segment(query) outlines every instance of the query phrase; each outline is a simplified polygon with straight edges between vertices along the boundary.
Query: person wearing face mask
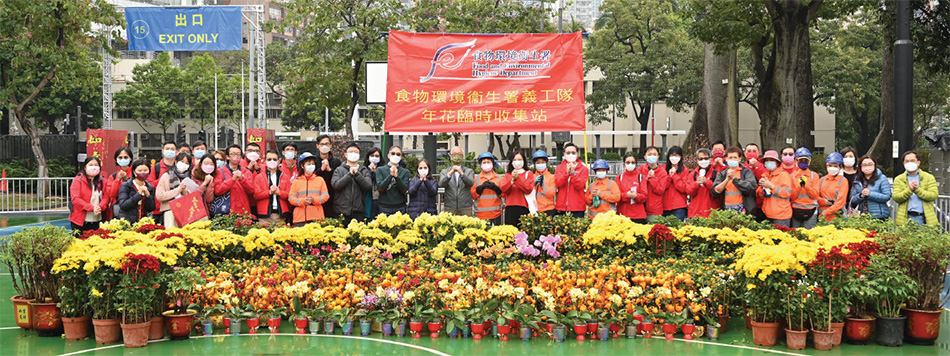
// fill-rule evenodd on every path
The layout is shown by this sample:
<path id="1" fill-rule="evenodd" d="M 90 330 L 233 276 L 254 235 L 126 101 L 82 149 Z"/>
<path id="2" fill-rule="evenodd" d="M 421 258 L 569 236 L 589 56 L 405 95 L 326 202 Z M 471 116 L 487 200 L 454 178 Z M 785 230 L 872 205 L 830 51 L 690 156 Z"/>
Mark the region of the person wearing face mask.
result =
<path id="1" fill-rule="evenodd" d="M 673 146 L 668 150 L 667 157 L 667 162 L 662 169 L 667 172 L 668 176 L 666 184 L 667 187 L 663 199 L 663 216 L 673 216 L 684 222 L 688 215 L 687 202 L 687 183 L 689 180 L 690 170 L 684 168 L 684 164 L 682 164 L 683 152 L 682 148 L 678 146 Z"/>
<path id="2" fill-rule="evenodd" d="M 624 167 L 624 171 L 615 178 L 621 195 L 621 197 L 617 204 L 617 213 L 629 218 L 636 223 L 643 224 L 647 224 L 647 216 L 645 207 L 649 194 L 647 190 L 647 179 L 637 168 L 637 161 L 634 153 L 628 153 L 623 157 Z"/>
<path id="3" fill-rule="evenodd" d="M 861 172 L 855 180 L 849 197 L 850 205 L 857 215 L 864 214 L 870 214 L 873 218 L 881 220 L 888 220 L 890 217 L 890 209 L 888 203 L 892 196 L 892 191 L 890 182 L 877 167 L 873 159 L 869 155 L 864 155 L 858 161 L 857 166 L 861 168 Z"/>
<path id="4" fill-rule="evenodd" d="M 762 212 L 771 224 L 785 227 L 789 227 L 792 214 L 791 204 L 790 200 L 792 193 L 792 187 L 791 178 L 780 166 L 780 160 L 778 152 L 771 150 L 763 155 L 764 167 L 768 170 L 762 176 L 758 183 L 759 187 L 756 194 L 763 199 Z"/>
<path id="5" fill-rule="evenodd" d="M 839 151 L 843 158 L 843 166 L 840 173 L 844 176 L 845 180 L 848 185 L 848 191 L 850 191 L 853 186 L 854 179 L 859 175 L 859 168 L 856 164 L 856 154 L 853 148 L 849 147 L 845 147 Z"/>
<path id="6" fill-rule="evenodd" d="M 921 170 L 918 155 L 914 150 L 903 153 L 902 159 L 904 166 L 905 172 L 895 178 L 893 184 L 893 200 L 898 203 L 897 214 L 895 221 L 898 225 L 904 225 L 908 220 L 913 221 L 920 225 L 938 226 L 938 222 L 933 203 L 938 199 L 938 189 L 934 176 Z"/>
<path id="7" fill-rule="evenodd" d="M 217 150 L 212 153 L 212 154 L 215 160 L 216 168 L 221 169 L 223 169 L 226 164 L 227 166 L 228 160 L 228 156 L 226 152 L 221 150 Z"/>
<path id="8" fill-rule="evenodd" d="M 756 181 L 761 180 L 762 176 L 769 170 L 764 167 L 764 163 L 760 159 L 760 150 L 757 144 L 753 143 L 746 144 L 746 146 L 744 154 L 746 161 L 743 165 L 754 173 Z M 751 213 L 759 222 L 763 221 L 767 218 L 763 211 L 764 198 L 757 196 L 756 203 L 756 208 Z"/>
<path id="9" fill-rule="evenodd" d="M 648 195 L 645 204 L 645 208 L 648 223 L 652 223 L 658 218 L 662 216 L 664 205 L 664 197 L 669 186 L 669 181 L 668 170 L 664 170 L 658 163 L 659 159 L 659 148 L 652 146 L 646 148 L 644 158 L 647 162 L 639 167 L 639 172 L 644 178 L 647 184 L 645 191 Z"/>
<path id="10" fill-rule="evenodd" d="M 215 197 L 214 190 L 214 177 L 216 170 L 215 162 L 212 158 L 206 155 L 204 158 L 198 161 L 197 165 L 192 166 L 191 173 L 191 178 L 193 182 L 200 183 L 198 190 L 201 191 L 203 201 L 207 209 Z"/>
<path id="11" fill-rule="evenodd" d="M 471 196 L 475 202 L 475 208 L 476 216 L 480 219 L 489 221 L 494 225 L 501 225 L 502 203 L 501 197 L 502 193 L 501 184 L 501 179 L 498 174 L 494 172 L 495 162 L 495 157 L 491 153 L 486 151 L 479 155 L 478 160 L 481 171 L 475 176 L 474 183 L 471 189 Z"/>
<path id="12" fill-rule="evenodd" d="M 792 175 L 792 213 L 791 228 L 804 228 L 809 229 L 815 227 L 817 222 L 817 214 L 818 200 L 820 196 L 820 178 L 818 174 L 810 170 L 810 162 L 812 158 L 812 153 L 806 147 L 802 147 L 795 151 L 796 166 L 797 170 Z"/>
<path id="13" fill-rule="evenodd" d="M 726 152 L 726 162 L 727 168 L 717 174 L 712 192 L 715 197 L 721 197 L 723 209 L 735 211 L 740 213 L 751 214 L 756 206 L 756 194 L 757 184 L 753 172 L 740 164 L 743 152 L 741 148 L 737 147 L 730 147 Z"/>
<path id="14" fill-rule="evenodd" d="M 582 162 L 578 160 L 578 149 L 576 145 L 572 143 L 568 143 L 564 145 L 564 159 L 557 167 L 555 171 L 555 185 L 558 191 L 555 208 L 559 214 L 566 214 L 571 215 L 576 218 L 581 218 L 585 216 L 586 206 L 585 191 L 585 187 L 589 177 L 589 170 Z"/>
<path id="15" fill-rule="evenodd" d="M 555 175 L 551 173 L 548 167 L 548 156 L 546 152 L 542 150 L 537 150 L 532 157 L 535 178 L 534 183 L 534 189 L 536 193 L 535 199 L 537 204 L 537 209 L 538 213 L 543 213 L 554 217 L 557 213 L 555 208 L 556 200 L 557 188 L 555 184 Z"/>
<path id="16" fill-rule="evenodd" d="M 696 151 L 697 163 L 697 168 L 686 173 L 686 192 L 689 197 L 688 218 L 701 217 L 708 217 L 711 210 L 719 209 L 721 204 L 719 199 L 714 197 L 711 192 L 714 186 L 713 181 L 719 173 L 711 169 L 711 152 L 707 149 L 703 148 Z"/>
<path id="17" fill-rule="evenodd" d="M 197 140 L 192 145 L 192 154 L 194 157 L 194 166 L 200 166 L 199 161 L 208 155 L 207 146 L 205 142 L 201 140 Z"/>
<path id="18" fill-rule="evenodd" d="M 337 168 L 332 174 L 331 185 L 336 197 L 334 201 L 336 211 L 342 215 L 344 224 L 348 225 L 354 219 L 360 221 L 364 219 L 365 209 L 365 193 L 372 191 L 373 186 L 370 169 L 359 164 L 360 156 L 360 147 L 355 143 L 350 143 L 345 150 L 345 156 L 346 162 Z"/>
<path id="19" fill-rule="evenodd" d="M 369 221 L 374 219 L 380 214 L 379 201 L 379 194 L 378 185 L 376 179 L 376 173 L 381 162 L 382 152 L 379 148 L 373 147 L 368 152 L 364 164 L 370 170 L 370 176 L 373 188 L 371 191 L 364 194 L 364 220 Z"/>
<path id="20" fill-rule="evenodd" d="M 230 145 L 227 150 L 228 163 L 217 169 L 214 178 L 214 188 L 215 198 L 211 205 L 210 215 L 214 216 L 232 213 L 247 215 L 252 215 L 251 204 L 255 189 L 253 174 L 240 164 L 243 157 L 241 148 L 237 145 Z"/>
<path id="21" fill-rule="evenodd" d="M 72 204 L 72 209 L 69 218 L 72 229 L 82 232 L 98 229 L 101 221 L 103 212 L 109 210 L 109 199 L 104 196 L 104 180 L 101 176 L 101 161 L 98 157 L 90 156 L 84 162 L 82 171 L 72 180 L 70 187 L 70 197 Z"/>
<path id="22" fill-rule="evenodd" d="M 122 147 L 117 150 L 114 155 L 114 159 L 118 166 L 118 170 L 110 175 L 105 177 L 104 185 L 106 192 L 105 194 L 108 198 L 112 208 L 103 213 L 103 220 L 108 220 L 113 218 L 118 210 L 118 204 L 115 204 L 117 199 L 119 188 L 126 180 L 131 179 L 134 175 L 132 171 L 131 164 L 132 151 L 126 147 Z"/>
<path id="23" fill-rule="evenodd" d="M 317 147 L 320 153 L 316 156 L 318 160 L 317 165 L 317 174 L 323 178 L 325 182 L 331 182 L 335 170 L 342 165 L 342 161 L 334 156 L 331 152 L 332 148 L 332 141 L 329 135 L 324 134 L 317 137 Z M 331 188 L 329 200 L 325 206 L 325 214 L 332 217 L 339 216 L 341 212 L 337 211 L 335 205 L 335 191 Z"/>
<path id="24" fill-rule="evenodd" d="M 711 150 L 711 155 L 712 159 L 710 164 L 713 170 L 719 172 L 727 168 L 725 160 L 725 146 L 723 141 L 717 141 L 712 145 Z"/>
<path id="25" fill-rule="evenodd" d="M 442 171 L 438 182 L 438 186 L 444 189 L 443 198 L 443 212 L 463 216 L 472 216 L 473 211 L 472 209 L 474 202 L 470 194 L 472 186 L 474 185 L 474 170 L 462 165 L 464 158 L 463 150 L 460 147 L 456 146 L 450 150 L 450 161 L 451 165 Z"/>
<path id="26" fill-rule="evenodd" d="M 418 164 L 417 169 L 418 175 L 412 178 L 409 183 L 409 204 L 407 210 L 410 218 L 414 219 L 424 213 L 434 215 L 438 215 L 437 202 L 438 189 L 436 180 L 430 171 L 430 164 L 426 159 L 422 159 Z"/>
<path id="27" fill-rule="evenodd" d="M 316 174 L 317 168 L 318 157 L 312 155 L 308 152 L 305 152 L 299 156 L 297 165 L 298 169 L 298 177 L 293 180 L 289 193 L 288 200 L 290 204 L 296 207 L 293 211 L 293 225 L 300 228 L 308 223 L 325 218 L 323 206 L 329 199 L 329 193 L 325 182 L 322 177 Z"/>
<path id="28" fill-rule="evenodd" d="M 384 167 L 377 168 L 376 173 L 377 189 L 379 192 L 379 203 L 381 213 L 389 215 L 399 212 L 407 213 L 407 198 L 408 186 L 411 175 L 410 171 L 399 165 L 403 157 L 403 152 L 400 146 L 391 146 L 388 157 L 389 164 Z"/>
<path id="29" fill-rule="evenodd" d="M 794 175 L 797 170 L 798 172 L 797 164 L 795 156 L 796 151 L 794 147 L 790 146 L 785 146 L 781 151 L 781 157 L 782 161 L 781 168 L 785 170 L 789 175 Z"/>
<path id="30" fill-rule="evenodd" d="M 245 158 L 241 161 L 240 166 L 245 167 L 247 171 L 244 178 L 255 188 L 256 177 L 264 170 L 263 158 L 261 154 L 261 148 L 259 144 L 255 143 L 247 143 L 245 150 Z M 256 194 L 252 193 L 248 193 L 249 206 L 256 210 L 257 202 L 254 196 Z"/>
<path id="31" fill-rule="evenodd" d="M 830 222 L 835 218 L 835 214 L 841 211 L 844 207 L 849 194 L 847 182 L 841 173 L 843 162 L 842 156 L 836 152 L 832 152 L 826 158 L 826 165 L 828 174 L 820 179 L 819 186 L 818 211 L 820 217 Z"/>
<path id="32" fill-rule="evenodd" d="M 279 167 L 283 174 L 287 175 L 292 180 L 296 178 L 296 174 L 297 170 L 296 164 L 297 145 L 294 143 L 288 143 L 283 146 L 281 153 L 282 163 Z"/>
<path id="33" fill-rule="evenodd" d="M 589 217 L 593 219 L 599 214 L 609 211 L 616 211 L 616 205 L 621 198 L 619 185 L 615 182 L 606 177 L 609 170 L 609 165 L 604 159 L 597 159 L 592 166 L 595 173 L 595 179 L 589 186 L 585 195 L 585 201 L 589 208 Z"/>
<path id="34" fill-rule="evenodd" d="M 288 200 L 291 183 L 291 175 L 285 173 L 280 169 L 280 163 L 281 159 L 280 154 L 275 150 L 270 150 L 265 155 L 265 163 L 266 170 L 256 176 L 254 184 L 255 188 L 254 198 L 257 202 L 256 207 L 256 213 L 259 222 L 267 224 L 280 224 L 286 222 L 290 213 Z"/>
<path id="35" fill-rule="evenodd" d="M 186 195 L 192 192 L 188 188 L 199 190 L 201 194 L 205 194 L 212 178 L 207 176 L 200 186 L 192 179 L 192 169 L 193 157 L 187 153 L 180 153 L 176 158 L 175 167 L 161 176 L 155 189 L 155 195 L 156 203 L 163 214 L 163 222 L 165 227 L 177 227 L 177 223 L 172 211 L 170 203 L 173 200 Z M 213 197 L 211 192 L 207 192 L 210 200 Z"/>
<path id="36" fill-rule="evenodd" d="M 129 165 L 133 172 L 131 178 L 122 183 L 119 189 L 116 205 L 118 209 L 114 218 L 119 218 L 124 219 L 130 223 L 135 224 L 142 218 L 149 215 L 151 211 L 155 210 L 155 188 L 147 180 L 150 170 L 149 165 L 143 160 L 137 160 Z"/>
<path id="37" fill-rule="evenodd" d="M 526 160 L 524 154 L 519 150 L 512 152 L 509 161 L 506 174 L 502 180 L 501 188 L 505 206 L 504 213 L 504 223 L 507 225 L 513 225 L 521 229 L 520 217 L 537 211 L 537 202 L 535 197 L 534 186 L 535 179 L 534 173 L 527 169 L 525 165 Z"/>
<path id="38" fill-rule="evenodd" d="M 175 165 L 175 159 L 178 153 L 177 144 L 172 141 L 164 143 L 162 150 L 162 160 L 154 164 L 151 169 L 151 174 L 149 175 L 148 182 L 156 187 L 158 186 L 159 178 L 168 171 L 173 169 Z M 157 206 L 155 211 L 153 213 L 153 218 L 157 224 L 163 224 L 163 215 Z"/>

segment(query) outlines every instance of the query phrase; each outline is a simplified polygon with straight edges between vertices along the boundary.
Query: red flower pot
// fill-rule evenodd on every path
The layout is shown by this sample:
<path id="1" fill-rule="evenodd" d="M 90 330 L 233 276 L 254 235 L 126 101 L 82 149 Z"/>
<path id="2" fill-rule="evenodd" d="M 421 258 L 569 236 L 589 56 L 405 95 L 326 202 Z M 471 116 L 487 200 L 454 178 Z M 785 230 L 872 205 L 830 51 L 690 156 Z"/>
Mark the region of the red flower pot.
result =
<path id="1" fill-rule="evenodd" d="M 189 310 L 184 314 L 178 315 L 171 311 L 167 311 L 163 313 L 166 319 L 166 325 L 167 331 L 172 340 L 184 340 L 189 338 L 194 322 L 194 316 L 197 311 Z"/>
<path id="2" fill-rule="evenodd" d="M 254 317 L 256 318 L 251 318 L 247 319 L 246 323 L 249 329 L 249 334 L 257 334 L 257 330 L 260 325 L 260 318 L 258 317 Z"/>
<path id="3" fill-rule="evenodd" d="M 108 344 L 115 343 L 121 340 L 122 334 L 119 319 L 93 319 L 94 332 L 97 344 Z"/>
<path id="4" fill-rule="evenodd" d="M 33 326 L 33 311 L 28 299 L 23 299 L 18 295 L 10 298 L 14 305 L 14 317 L 17 326 L 24 330 L 32 330 Z"/>
<path id="5" fill-rule="evenodd" d="M 849 343 L 856 344 L 865 344 L 871 337 L 873 333 L 873 327 L 875 322 L 875 318 L 866 319 L 850 318 L 846 318 L 844 334 Z"/>
<path id="6" fill-rule="evenodd" d="M 81 340 L 87 338 L 89 333 L 90 317 L 86 316 L 75 318 L 62 318 L 62 322 L 64 327 L 64 332 L 66 340 Z"/>
<path id="7" fill-rule="evenodd" d="M 642 330 L 642 325 L 644 320 L 644 316 L 642 315 L 634 315 L 634 320 L 638 321 L 639 323 L 636 327 L 637 334 L 641 334 Z"/>
<path id="8" fill-rule="evenodd" d="M 413 338 L 420 338 L 422 330 L 423 330 L 424 324 L 423 322 L 419 322 L 411 321 L 410 324 L 410 329 Z"/>
<path id="9" fill-rule="evenodd" d="M 517 333 L 520 328 L 520 323 L 512 319 L 507 319 L 508 322 L 511 327 L 510 333 Z"/>
<path id="10" fill-rule="evenodd" d="M 267 319 L 267 324 L 269 329 L 271 333 L 279 333 L 278 329 L 281 323 L 281 318 L 273 318 L 273 317 Z"/>
<path id="11" fill-rule="evenodd" d="M 551 323 L 546 323 L 546 327 L 545 329 L 550 336 L 549 339 L 554 340 L 553 329 L 555 325 Z"/>
<path id="12" fill-rule="evenodd" d="M 777 343 L 779 327 L 779 323 L 775 322 L 769 323 L 760 323 L 752 320 L 751 323 L 753 334 L 753 340 L 756 345 L 765 346 L 773 346 Z"/>
<path id="13" fill-rule="evenodd" d="M 121 324 L 123 338 L 125 347 L 130 348 L 147 346 L 148 340 L 150 324 L 150 320 L 144 323 L 134 324 Z"/>
<path id="14" fill-rule="evenodd" d="M 673 339 L 674 337 L 675 332 L 676 334 L 677 325 L 673 324 L 664 323 L 663 326 L 663 330 L 666 339 Z"/>
<path id="15" fill-rule="evenodd" d="M 305 318 L 303 319 L 295 319 L 294 322 L 296 329 L 296 333 L 299 334 L 306 334 L 306 330 L 309 320 Z"/>
<path id="16" fill-rule="evenodd" d="M 492 329 L 492 321 L 488 320 L 483 323 L 484 332 L 483 330 L 484 336 L 488 336 L 490 332 Z"/>
<path id="17" fill-rule="evenodd" d="M 588 334 L 595 335 L 597 330 L 598 324 L 599 323 L 595 322 L 588 321 L 587 326 L 587 330 Z"/>
<path id="18" fill-rule="evenodd" d="M 940 332 L 940 316 L 943 311 L 931 311 L 904 309 L 907 319 L 907 324 L 905 338 L 908 343 L 918 345 L 933 345 L 938 337 Z"/>
<path id="19" fill-rule="evenodd" d="M 433 338 L 438 338 L 439 334 L 439 330 L 441 329 L 441 321 L 437 322 L 434 322 L 436 323 L 430 322 L 428 324 L 428 328 L 431 333 L 430 337 Z"/>
<path id="20" fill-rule="evenodd" d="M 652 331 L 654 330 L 655 324 L 651 321 L 645 321 L 639 325 L 644 338 L 652 338 Z"/>
<path id="21" fill-rule="evenodd" d="M 156 340 L 164 338 L 165 331 L 164 318 L 160 316 L 150 318 L 149 340 Z"/>
<path id="22" fill-rule="evenodd" d="M 584 341 L 585 339 L 584 335 L 587 333 L 587 329 L 588 329 L 586 324 L 575 324 L 574 326 L 574 330 L 577 335 L 577 340 L 580 341 Z"/>
<path id="23" fill-rule="evenodd" d="M 511 330 L 511 325 L 498 325 L 499 340 L 503 341 L 507 341 L 508 339 L 508 335 L 510 334 Z"/>
<path id="24" fill-rule="evenodd" d="M 617 333 L 622 330 L 621 326 L 615 323 L 610 323 L 609 326 L 609 330 L 612 334 L 612 338 L 618 338 L 619 334 Z"/>
<path id="25" fill-rule="evenodd" d="M 684 324 L 686 325 L 682 325 L 682 331 L 684 335 L 684 339 L 688 340 L 692 340 L 693 339 L 693 335 L 692 335 L 695 330 L 696 326 L 691 324 Z"/>
<path id="26" fill-rule="evenodd" d="M 485 331 L 485 327 L 483 323 L 473 323 L 471 325 L 472 337 L 474 340 L 478 340 L 482 339 L 484 331 Z"/>
<path id="27" fill-rule="evenodd" d="M 33 311 L 33 328 L 37 331 L 39 336 L 57 336 L 61 335 L 63 326 L 59 308 L 56 303 L 31 303 Z"/>

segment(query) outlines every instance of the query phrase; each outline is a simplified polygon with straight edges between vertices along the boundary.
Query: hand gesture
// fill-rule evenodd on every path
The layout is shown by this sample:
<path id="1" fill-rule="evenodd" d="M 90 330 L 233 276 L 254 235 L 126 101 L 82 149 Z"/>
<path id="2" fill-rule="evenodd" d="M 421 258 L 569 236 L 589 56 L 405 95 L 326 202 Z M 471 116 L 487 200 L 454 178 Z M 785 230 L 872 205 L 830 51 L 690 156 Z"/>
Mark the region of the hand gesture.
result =
<path id="1" fill-rule="evenodd" d="M 273 195 L 277 195 L 279 192 L 279 190 L 277 186 L 273 185 L 271 186 L 270 187 L 270 194 Z"/>
<path id="2" fill-rule="evenodd" d="M 632 189 L 626 193 L 626 196 L 630 199 L 636 199 L 637 195 L 636 191 L 635 193 Z"/>
<path id="3" fill-rule="evenodd" d="M 425 181 L 427 177 L 427 175 L 420 175 L 420 179 L 421 181 Z"/>
<path id="4" fill-rule="evenodd" d="M 868 188 L 864 188 L 862 191 L 861 196 L 863 197 L 867 197 L 869 194 L 870 193 Z"/>
<path id="5" fill-rule="evenodd" d="M 724 163 L 722 158 L 717 157 L 716 159 L 715 157 L 714 163 L 717 165 L 723 165 Z"/>
<path id="6" fill-rule="evenodd" d="M 258 169 L 258 165 L 257 161 L 249 161 L 247 168 L 251 170 L 255 170 Z"/>
<path id="7" fill-rule="evenodd" d="M 753 166 L 757 164 L 758 163 L 757 159 L 750 159 L 748 162 L 749 164 Z"/>
<path id="8" fill-rule="evenodd" d="M 127 178 L 127 175 L 125 171 L 124 170 L 120 170 L 117 174 L 116 177 L 118 180 L 123 181 Z"/>
<path id="9" fill-rule="evenodd" d="M 733 179 L 741 179 L 741 171 L 739 170 L 733 170 L 732 172 L 731 170 L 730 178 Z"/>
<path id="10" fill-rule="evenodd" d="M 212 183 L 213 179 L 213 177 L 209 174 L 210 175 L 206 175 L 204 180 L 203 183 L 204 186 L 208 186 Z"/>
<path id="11" fill-rule="evenodd" d="M 378 166 L 374 163 L 372 163 L 369 165 L 369 169 L 374 172 L 376 171 L 377 167 Z"/>
<path id="12" fill-rule="evenodd" d="M 647 178 L 652 178 L 656 175 L 655 174 L 654 170 L 650 170 L 647 176 L 649 177 Z"/>
<path id="13" fill-rule="evenodd" d="M 398 177 L 398 170 L 397 166 L 391 166 L 390 169 L 390 175 L 394 177 Z"/>
<path id="14" fill-rule="evenodd" d="M 96 215 L 100 215 L 101 213 L 101 207 L 97 205 L 96 205 L 93 210 L 93 213 Z"/>
<path id="15" fill-rule="evenodd" d="M 704 185 L 706 183 L 707 179 L 705 177 L 701 176 L 697 178 L 696 182 L 700 185 Z"/>
<path id="16" fill-rule="evenodd" d="M 304 198 L 304 202 L 306 205 L 310 205 L 314 203 L 314 199 L 310 196 L 306 196 L 308 197 Z"/>
<path id="17" fill-rule="evenodd" d="M 919 187 L 919 182 L 917 181 L 913 181 L 909 183 L 909 186 L 912 191 L 913 191 L 917 190 Z"/>
<path id="18" fill-rule="evenodd" d="M 768 179 L 763 177 L 759 181 L 759 185 L 765 188 L 772 189 L 773 187 L 773 186 Z"/>
<path id="19" fill-rule="evenodd" d="M 463 174 L 463 170 L 462 170 L 461 166 L 456 166 L 453 168 L 454 172 L 456 172 L 460 174 L 460 175 Z"/>
<path id="20" fill-rule="evenodd" d="M 141 186 L 139 187 L 138 188 L 138 192 L 141 196 L 146 197 L 150 196 L 149 195 L 149 192 L 146 186 Z"/>
<path id="21" fill-rule="evenodd" d="M 350 167 L 349 173 L 354 175 L 358 173 L 358 168 L 356 167 Z"/>
<path id="22" fill-rule="evenodd" d="M 593 188 L 592 190 L 592 194 L 595 196 L 599 196 L 600 194 L 600 190 L 597 188 Z"/>
<path id="23" fill-rule="evenodd" d="M 322 162 L 321 170 L 326 171 L 330 171 L 329 161 L 325 159 Z"/>
<path id="24" fill-rule="evenodd" d="M 674 168 L 670 168 L 669 173 L 670 176 L 672 176 L 676 174 L 676 169 Z"/>
<path id="25" fill-rule="evenodd" d="M 233 176 L 234 180 L 241 180 L 243 177 L 243 175 L 241 171 L 239 170 L 237 170 L 233 172 Z"/>

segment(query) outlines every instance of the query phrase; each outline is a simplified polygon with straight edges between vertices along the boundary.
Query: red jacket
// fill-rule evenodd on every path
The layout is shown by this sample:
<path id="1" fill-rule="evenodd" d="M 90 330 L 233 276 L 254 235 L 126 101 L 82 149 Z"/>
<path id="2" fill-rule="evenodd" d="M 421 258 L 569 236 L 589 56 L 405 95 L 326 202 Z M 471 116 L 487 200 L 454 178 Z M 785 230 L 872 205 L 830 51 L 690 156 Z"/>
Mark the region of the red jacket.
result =
<path id="1" fill-rule="evenodd" d="M 690 201 L 688 209 L 688 217 L 692 218 L 697 216 L 702 217 L 708 217 L 711 210 L 720 208 L 722 204 L 720 199 L 712 195 L 712 190 L 714 186 L 713 182 L 719 172 L 712 169 L 707 170 L 705 173 L 706 180 L 701 187 L 696 181 L 701 169 L 697 168 L 690 172 L 686 181 L 687 189 L 687 193 L 690 197 Z"/>
<path id="2" fill-rule="evenodd" d="M 667 181 L 668 187 L 663 197 L 663 211 L 669 211 L 687 207 L 687 181 L 690 174 L 690 170 L 684 167 L 682 171 L 671 176 L 668 175 Z M 663 170 L 668 173 L 669 169 L 667 166 L 663 166 Z"/>
<path id="3" fill-rule="evenodd" d="M 637 169 L 631 172 L 625 171 L 615 179 L 618 184 L 621 194 L 621 198 L 617 205 L 617 212 L 620 214 L 632 219 L 645 219 L 647 217 L 644 204 L 648 199 L 649 192 L 645 177 Z M 632 190 L 637 193 L 636 198 L 631 200 L 627 197 L 627 193 Z"/>
<path id="4" fill-rule="evenodd" d="M 214 179 L 214 190 L 215 196 L 220 196 L 230 192 L 230 212 L 236 214 L 251 214 L 250 203 L 250 198 L 254 193 L 254 185 L 252 179 L 253 175 L 244 167 L 239 167 L 243 177 L 240 181 L 235 180 L 227 165 L 218 170 Z"/>
<path id="5" fill-rule="evenodd" d="M 121 181 L 115 177 L 118 172 L 104 177 L 104 188 L 106 191 L 106 196 L 108 197 L 110 206 L 116 203 L 119 188 L 124 181 Z M 113 216 L 112 208 L 107 211 L 103 212 L 103 220 L 111 220 Z M 134 173 L 130 167 L 124 170 L 126 174 L 126 180 L 130 179 L 134 179 Z M 119 171 L 123 171 L 120 166 Z"/>
<path id="6" fill-rule="evenodd" d="M 755 177 L 757 185 L 763 174 L 768 172 L 761 160 L 761 156 L 759 160 L 755 166 L 743 162 L 742 166 L 752 171 Z M 763 202 L 763 198 L 757 195 L 756 202 L 756 207 L 761 209 Z"/>
<path id="7" fill-rule="evenodd" d="M 157 187 L 159 178 L 166 173 L 168 167 L 163 163 L 163 160 L 159 160 L 151 167 L 151 171 L 146 181 L 152 185 L 153 187 Z M 156 203 L 156 209 L 152 214 L 161 214 L 160 208 L 161 204 Z"/>
<path id="8" fill-rule="evenodd" d="M 254 190 L 253 197 L 256 202 L 256 213 L 258 217 L 264 218 L 269 217 L 272 207 L 270 196 L 270 192 L 269 171 L 265 171 L 257 175 L 254 182 Z M 279 214 L 283 215 L 289 212 L 289 204 L 288 200 L 291 183 L 291 175 L 284 173 L 278 169 L 277 174 L 278 178 L 279 200 L 278 198 L 280 209 Z"/>
<path id="9" fill-rule="evenodd" d="M 502 190 L 502 197 L 504 197 L 506 206 L 519 206 L 527 208 L 528 205 L 524 195 L 529 194 L 534 190 L 534 173 L 527 170 L 513 179 L 512 173 L 506 174 L 502 181 L 502 185 L 500 187 Z"/>
<path id="10" fill-rule="evenodd" d="M 576 161 L 577 166 L 574 173 L 568 172 L 566 167 L 568 162 L 566 160 L 556 167 L 555 174 L 555 182 L 558 192 L 556 202 L 555 209 L 559 211 L 586 211 L 587 207 L 585 199 L 585 190 L 589 175 L 589 170 L 582 162 Z"/>
<path id="11" fill-rule="evenodd" d="M 668 189 L 668 173 L 663 170 L 663 166 L 658 166 L 654 170 L 654 177 L 648 178 L 650 170 L 648 163 L 640 166 L 638 170 L 643 176 L 647 183 L 647 192 L 649 193 L 645 204 L 645 208 L 647 215 L 662 215 L 664 206 L 663 202 L 666 190 Z"/>
<path id="12" fill-rule="evenodd" d="M 70 187 L 70 197 L 73 207 L 69 217 L 69 221 L 77 225 L 83 225 L 86 217 L 86 213 L 94 211 L 94 206 L 90 204 L 93 190 L 84 173 L 80 173 L 73 180 Z M 100 194 L 100 202 L 98 205 L 104 215 L 111 206 L 110 199 L 106 196 L 106 181 L 100 180 L 98 187 Z"/>

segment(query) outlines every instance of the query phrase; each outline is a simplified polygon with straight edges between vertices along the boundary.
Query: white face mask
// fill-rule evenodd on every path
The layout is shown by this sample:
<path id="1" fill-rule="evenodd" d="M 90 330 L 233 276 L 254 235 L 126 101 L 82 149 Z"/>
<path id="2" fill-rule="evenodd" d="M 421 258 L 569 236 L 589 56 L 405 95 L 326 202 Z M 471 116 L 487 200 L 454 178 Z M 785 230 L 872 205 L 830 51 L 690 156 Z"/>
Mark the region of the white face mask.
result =
<path id="1" fill-rule="evenodd" d="M 316 170 L 315 169 L 316 166 L 312 164 L 304 165 L 306 172 L 311 173 L 312 173 Z"/>
<path id="2" fill-rule="evenodd" d="M 176 165 L 177 170 L 180 172 L 186 172 L 190 166 L 186 163 L 181 162 L 177 162 Z"/>
<path id="3" fill-rule="evenodd" d="M 275 169 L 278 167 L 279 163 L 278 161 L 268 161 L 267 160 L 266 165 L 268 169 Z"/>
<path id="4" fill-rule="evenodd" d="M 830 176 L 834 176 L 838 175 L 839 171 L 839 168 L 835 167 L 827 167 L 827 171 Z"/>
<path id="5" fill-rule="evenodd" d="M 378 164 L 380 161 L 380 157 L 376 156 L 372 156 L 369 158 L 369 162 L 373 164 Z"/>
<path id="6" fill-rule="evenodd" d="M 320 146 L 319 149 L 320 152 L 325 154 L 330 152 L 330 148 L 331 149 L 329 145 L 323 145 L 325 146 Z"/>
<path id="7" fill-rule="evenodd" d="M 288 160 L 294 159 L 295 157 L 295 152 L 289 151 L 285 152 L 284 153 L 284 158 Z"/>
<path id="8" fill-rule="evenodd" d="M 636 164 L 634 163 L 628 163 L 624 165 L 626 166 L 625 167 L 626 171 L 631 172 L 635 170 L 636 168 Z"/>
<path id="9" fill-rule="evenodd" d="M 598 171 L 596 172 L 596 176 L 598 179 L 602 179 L 606 178 L 607 174 L 607 172 L 605 171 Z"/>
<path id="10" fill-rule="evenodd" d="M 564 156 L 565 160 L 572 163 L 576 161 L 577 157 L 577 155 L 575 154 L 565 154 Z"/>
<path id="11" fill-rule="evenodd" d="M 519 169 L 523 168 L 524 164 L 525 163 L 521 160 L 516 160 L 511 162 L 514 169 Z"/>
<path id="12" fill-rule="evenodd" d="M 844 159 L 843 157 L 843 162 L 846 167 L 853 167 L 855 164 L 855 158 L 853 157 L 845 157 Z"/>
<path id="13" fill-rule="evenodd" d="M 424 177 L 428 175 L 428 168 L 420 168 L 419 167 L 418 172 L 420 176 L 420 177 Z"/>
<path id="14" fill-rule="evenodd" d="M 248 161 L 258 161 L 260 158 L 260 154 L 256 152 L 250 152 L 246 154 Z"/>
<path id="15" fill-rule="evenodd" d="M 914 162 L 904 163 L 904 167 L 907 172 L 914 172 L 918 170 L 918 164 Z"/>
<path id="16" fill-rule="evenodd" d="M 390 157 L 389 155 L 389 160 L 392 165 L 398 165 L 401 160 L 402 156 L 392 155 Z"/>
<path id="17" fill-rule="evenodd" d="M 540 172 L 546 171 L 547 167 L 546 163 L 537 163 L 539 164 L 535 164 L 535 169 Z"/>
<path id="18" fill-rule="evenodd" d="M 487 172 L 492 171 L 493 168 L 493 164 L 491 163 L 483 163 L 485 164 L 481 164 L 481 167 L 484 172 Z"/>
<path id="19" fill-rule="evenodd" d="M 699 160 L 698 162 L 698 166 L 704 169 L 709 167 L 710 162 L 707 158 L 707 160 Z"/>
<path id="20" fill-rule="evenodd" d="M 674 164 L 674 165 L 679 163 L 681 159 L 681 157 L 677 156 L 673 156 L 669 157 L 670 164 Z"/>
<path id="21" fill-rule="evenodd" d="M 347 160 L 351 162 L 357 162 L 359 159 L 360 154 L 357 152 L 351 152 L 347 153 Z"/>

